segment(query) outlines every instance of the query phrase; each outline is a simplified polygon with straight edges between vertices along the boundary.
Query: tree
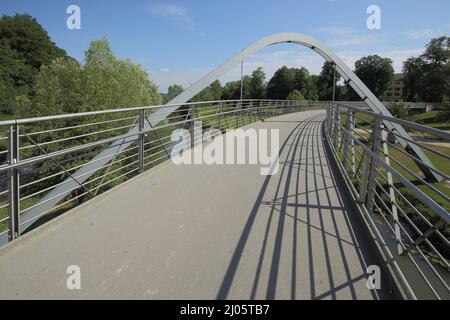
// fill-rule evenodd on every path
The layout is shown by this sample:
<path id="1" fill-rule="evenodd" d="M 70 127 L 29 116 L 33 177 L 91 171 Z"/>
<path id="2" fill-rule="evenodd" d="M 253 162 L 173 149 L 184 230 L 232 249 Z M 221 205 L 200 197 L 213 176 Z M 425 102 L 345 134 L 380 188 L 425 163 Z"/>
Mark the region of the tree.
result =
<path id="1" fill-rule="evenodd" d="M 393 79 L 394 71 L 392 64 L 392 60 L 388 58 L 384 58 L 377 55 L 370 55 L 360 59 L 355 62 L 355 73 L 361 80 L 375 95 L 379 97 L 383 95 L 392 79 Z"/>
<path id="2" fill-rule="evenodd" d="M 122 107 L 134 107 L 155 104 L 159 104 L 161 100 L 157 88 L 149 78 L 147 73 L 138 65 L 128 60 L 116 60 L 107 40 L 92 40 L 91 47 L 86 52 L 86 65 L 82 66 L 72 59 L 58 58 L 47 66 L 43 66 L 36 83 L 36 94 L 35 105 L 28 112 L 35 115 L 43 115 L 98 110 Z M 108 57 L 106 60 L 100 57 Z"/>
<path id="3" fill-rule="evenodd" d="M 210 87 L 211 93 L 212 98 L 214 101 L 221 100 L 222 94 L 223 89 L 221 84 L 219 80 L 215 80 L 209 87 Z"/>
<path id="4" fill-rule="evenodd" d="M 449 98 L 445 98 L 445 99 L 443 102 L 442 110 L 438 112 L 435 118 L 435 121 L 438 122 L 444 122 L 449 123 L 450 121 L 450 100 Z"/>
<path id="5" fill-rule="evenodd" d="M 294 76 L 291 70 L 287 66 L 283 66 L 275 72 L 273 76 L 270 80 L 267 86 L 267 94 L 268 98 L 273 99 L 285 99 L 293 89 Z"/>
<path id="6" fill-rule="evenodd" d="M 424 61 L 420 58 L 411 57 L 406 60 L 403 65 L 403 81 L 404 85 L 403 94 L 403 98 L 407 101 L 416 101 L 419 96 L 422 96 L 422 88 L 424 79 L 423 79 Z"/>
<path id="7" fill-rule="evenodd" d="M 168 91 L 167 95 L 165 95 L 163 99 L 163 103 L 167 103 L 168 102 L 183 92 L 184 90 L 182 86 L 177 84 L 173 84 L 175 85 L 171 85 L 168 87 Z"/>
<path id="8" fill-rule="evenodd" d="M 226 83 L 224 87 L 223 88 L 222 95 L 222 99 L 225 100 L 232 100 L 239 99 L 240 97 L 240 88 L 241 84 L 240 81 L 231 81 L 227 83 Z"/>
<path id="9" fill-rule="evenodd" d="M 307 100 L 317 100 L 318 96 L 317 89 L 313 79 L 306 68 L 302 67 L 303 68 L 292 68 L 291 70 L 293 73 L 294 82 L 293 83 L 293 88 L 299 90 L 305 98 Z"/>
<path id="10" fill-rule="evenodd" d="M 212 84 L 204 89 L 190 100 L 190 101 L 194 102 L 207 101 L 211 101 L 220 100 L 222 95 L 222 87 L 219 80 L 215 80 Z"/>
<path id="11" fill-rule="evenodd" d="M 416 58 L 414 57 L 407 59 L 403 65 L 404 81 L 405 86 L 404 91 L 404 95 L 408 100 L 415 101 L 415 100 L 431 102 L 441 102 L 450 96 L 450 37 L 443 36 L 430 41 L 422 55 Z"/>
<path id="12" fill-rule="evenodd" d="M 265 74 L 262 68 L 258 67 L 257 69 L 252 72 L 250 83 L 250 95 L 252 99 L 263 99 L 265 95 L 266 86 L 265 79 Z"/>
<path id="13" fill-rule="evenodd" d="M 287 99 L 290 100 L 294 100 L 301 101 L 305 100 L 305 99 L 303 95 L 299 90 L 295 89 L 288 95 Z"/>
<path id="14" fill-rule="evenodd" d="M 236 100 L 240 99 L 241 93 L 241 82 L 242 81 L 239 80 L 235 81 L 227 82 L 223 88 L 222 99 L 225 100 Z M 242 83 L 242 87 L 243 99 L 250 99 L 252 98 L 251 87 L 251 77 L 247 75 L 243 77 Z"/>
<path id="15" fill-rule="evenodd" d="M 320 100 L 324 100 L 331 101 L 333 97 L 333 83 L 335 87 L 335 97 L 339 96 L 339 88 L 336 83 L 341 79 L 339 73 L 335 72 L 334 63 L 330 61 L 325 61 L 325 63 L 323 64 L 321 72 L 317 80 L 317 84 L 318 94 Z"/>
<path id="16" fill-rule="evenodd" d="M 20 106 L 21 102 L 29 101 L 35 93 L 34 89 L 35 81 L 41 66 L 52 62 L 55 58 L 62 57 L 67 57 L 66 52 L 55 45 L 50 39 L 47 33 L 36 20 L 36 19 L 26 14 L 17 14 L 14 16 L 3 16 L 0 19 L 0 113 L 10 114 L 15 112 Z"/>
<path id="17" fill-rule="evenodd" d="M 86 67 L 91 67 L 100 64 L 103 68 L 108 67 L 112 68 L 116 62 L 116 58 L 111 48 L 110 47 L 109 42 L 107 38 L 104 38 L 100 40 L 95 40 L 91 41 L 90 47 L 85 52 L 85 61 Z"/>
<path id="18" fill-rule="evenodd" d="M 16 51 L 25 62 L 37 70 L 44 64 L 48 64 L 57 57 L 67 56 L 66 52 L 62 49 L 58 48 L 50 39 L 47 33 L 36 20 L 36 19 L 27 14 L 17 14 L 14 16 L 3 16 L 0 20 L 0 39 L 3 39 L 10 48 Z"/>
<path id="19" fill-rule="evenodd" d="M 267 97 L 273 99 L 286 99 L 291 92 L 295 89 L 299 91 L 307 100 L 317 100 L 318 97 L 317 90 L 314 79 L 305 68 L 288 68 L 284 66 L 275 72 L 274 76 L 270 80 L 267 86 Z"/>
<path id="20" fill-rule="evenodd" d="M 147 73 L 138 65 L 129 60 L 120 60 L 116 59 L 106 39 L 93 41 L 91 47 L 86 52 L 86 65 L 81 65 L 72 59 L 58 58 L 43 66 L 36 82 L 36 94 L 31 103 L 19 95 L 17 99 L 26 107 L 22 112 L 28 116 L 41 116 L 116 108 L 134 107 L 160 104 L 161 99 L 156 86 L 149 78 Z M 66 149 L 82 143 L 87 143 L 126 133 L 130 127 L 136 124 L 138 113 L 132 110 L 125 120 L 110 121 L 114 115 L 93 115 L 86 117 L 78 117 L 63 119 L 56 123 L 63 128 L 70 127 L 73 129 L 54 132 L 49 132 L 43 137 L 50 141 L 60 141 L 44 146 L 46 152 Z M 137 157 L 131 148 L 116 156 L 108 177 L 112 183 L 102 187 L 102 191 L 127 179 L 127 172 L 126 165 L 137 161 Z M 61 176 L 53 174 L 61 170 L 59 166 L 52 162 L 35 169 L 43 176 L 52 176 L 36 188 L 43 188 L 61 182 Z M 80 166 L 90 159 L 83 151 L 80 157 L 76 156 L 60 165 L 68 169 Z M 39 122 L 26 129 L 32 131 L 45 131 L 48 124 L 44 122 Z M 26 157 L 39 155 L 43 152 L 37 148 L 31 148 L 24 151 Z M 162 147 L 158 144 L 150 141 L 146 143 L 148 149 L 157 150 Z M 76 197 L 84 193 L 84 189 L 75 189 L 71 195 Z M 93 174 L 93 179 L 99 176 L 105 172 L 101 170 Z M 91 184 L 90 187 L 102 184 L 99 179 L 95 184 Z M 40 136 L 35 138 L 40 142 L 44 139 Z M 123 117 L 125 113 L 121 113 L 118 117 Z M 96 126 L 87 126 L 95 122 Z M 76 201 L 82 201 L 82 196 Z M 80 138 L 70 139 L 75 136 Z"/>

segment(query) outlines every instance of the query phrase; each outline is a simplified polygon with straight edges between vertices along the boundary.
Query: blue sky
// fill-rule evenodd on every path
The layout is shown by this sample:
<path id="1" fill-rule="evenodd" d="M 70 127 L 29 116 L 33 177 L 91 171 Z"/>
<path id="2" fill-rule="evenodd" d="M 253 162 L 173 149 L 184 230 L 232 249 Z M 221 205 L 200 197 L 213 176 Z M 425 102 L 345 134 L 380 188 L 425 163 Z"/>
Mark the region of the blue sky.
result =
<path id="1" fill-rule="evenodd" d="M 107 36 L 118 58 L 129 58 L 141 64 L 164 93 L 170 83 L 180 83 L 186 87 L 239 51 L 262 37 L 279 32 L 299 32 L 314 36 L 326 44 L 353 68 L 354 61 L 365 55 L 376 54 L 389 57 L 393 60 L 396 71 L 400 71 L 402 62 L 408 57 L 419 55 L 432 37 L 450 34 L 450 1 L 446 0 L 289 0 L 210 0 L 172 1 L 130 0 L 126 1 L 112 0 L 70 0 L 0 0 L 0 14 L 28 13 L 37 18 L 57 45 L 65 49 L 69 54 L 81 62 L 91 40 Z M 279 66 L 305 66 L 313 73 L 318 73 L 323 62 L 322 58 L 306 49 L 293 45 L 285 44 L 267 48 L 245 61 L 244 72 L 249 73 L 258 66 L 264 67 L 269 78 Z M 81 30 L 70 30 L 66 28 L 66 8 L 73 3 L 81 8 Z M 373 3 L 381 8 L 381 30 L 369 30 L 366 26 L 367 15 L 366 10 Z M 220 80 L 227 81 L 239 78 L 239 68 L 235 68 Z"/>

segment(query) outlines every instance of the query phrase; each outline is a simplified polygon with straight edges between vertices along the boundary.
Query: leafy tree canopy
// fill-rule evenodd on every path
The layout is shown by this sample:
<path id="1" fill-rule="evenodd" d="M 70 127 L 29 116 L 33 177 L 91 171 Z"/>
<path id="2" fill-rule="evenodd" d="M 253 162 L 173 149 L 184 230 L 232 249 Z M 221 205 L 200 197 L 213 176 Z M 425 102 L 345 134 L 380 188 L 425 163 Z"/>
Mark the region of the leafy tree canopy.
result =
<path id="1" fill-rule="evenodd" d="M 48 64 L 58 57 L 67 57 L 66 52 L 58 47 L 50 39 L 47 33 L 36 20 L 36 19 L 27 14 L 17 14 L 14 16 L 7 16 L 5 15 L 0 18 L 0 113 L 10 114 L 15 112 L 21 102 L 30 100 L 34 94 L 34 84 L 39 71 L 42 65 Z"/>
<path id="2" fill-rule="evenodd" d="M 392 60 L 388 58 L 384 58 L 377 55 L 370 55 L 360 59 L 355 62 L 355 73 L 368 88 L 378 97 L 382 96 L 386 90 L 389 84 L 392 80 L 394 75 L 394 70 L 392 64 Z"/>
<path id="3" fill-rule="evenodd" d="M 41 115 L 78 112 L 124 107 L 132 107 L 156 104 L 160 103 L 161 99 L 156 86 L 149 78 L 147 73 L 138 65 L 128 60 L 116 60 L 107 40 L 93 40 L 90 47 L 86 52 L 86 64 L 82 66 L 70 59 L 58 58 L 48 65 L 42 67 L 36 85 L 36 93 L 35 106 L 30 110 L 25 110 L 26 114 Z"/>
<path id="4" fill-rule="evenodd" d="M 291 92 L 295 89 L 299 91 L 307 100 L 317 100 L 318 96 L 316 86 L 313 79 L 306 68 L 290 68 L 283 66 L 275 72 L 274 76 L 270 80 L 267 86 L 267 97 L 273 99 L 286 99 Z"/>
<path id="5" fill-rule="evenodd" d="M 404 80 L 404 98 L 410 101 L 443 102 L 450 98 L 450 37 L 445 36 L 430 40 L 424 53 L 418 57 L 412 57 L 406 60 L 403 66 Z"/>

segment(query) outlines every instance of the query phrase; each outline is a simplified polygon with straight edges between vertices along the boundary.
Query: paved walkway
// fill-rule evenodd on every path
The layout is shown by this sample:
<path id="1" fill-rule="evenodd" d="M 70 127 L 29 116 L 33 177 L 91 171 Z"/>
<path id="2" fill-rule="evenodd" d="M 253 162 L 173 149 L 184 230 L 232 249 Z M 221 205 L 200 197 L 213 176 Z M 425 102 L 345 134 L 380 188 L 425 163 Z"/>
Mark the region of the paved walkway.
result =
<path id="1" fill-rule="evenodd" d="M 374 299 L 376 294 L 366 288 L 366 266 L 375 261 L 351 204 L 336 191 L 336 181 L 329 158 L 326 154 L 322 132 L 323 111 L 312 111 L 276 117 L 250 126 L 258 128 L 280 128 L 280 170 L 274 176 L 261 176 L 258 165 L 185 165 L 177 166 L 169 162 L 141 175 L 90 201 L 0 250 L 0 298 L 29 298 L 96 299 L 101 298 L 174 299 L 266 299 Z M 67 290 L 66 285 L 66 267 L 77 264 L 81 269 L 81 290 Z"/>

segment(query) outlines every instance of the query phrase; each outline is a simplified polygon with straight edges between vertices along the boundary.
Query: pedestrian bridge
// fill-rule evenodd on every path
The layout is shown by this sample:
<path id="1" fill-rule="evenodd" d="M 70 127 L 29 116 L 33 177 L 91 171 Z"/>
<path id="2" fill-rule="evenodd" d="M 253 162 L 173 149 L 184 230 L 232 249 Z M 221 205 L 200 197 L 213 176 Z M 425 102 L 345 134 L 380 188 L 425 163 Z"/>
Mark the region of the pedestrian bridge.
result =
<path id="1" fill-rule="evenodd" d="M 89 298 L 322 299 L 449 299 L 450 217 L 450 133 L 392 117 L 388 110 L 338 56 L 316 39 L 297 33 L 282 33 L 263 38 L 237 54 L 163 106 L 150 106 L 41 117 L 0 122 L 0 204 L 0 260 L 0 298 Z M 243 100 L 187 102 L 247 57 L 266 46 L 284 42 L 305 46 L 332 63 L 335 71 L 362 99 L 358 103 L 267 100 Z M 221 141 L 239 131 L 229 131 L 237 128 L 254 129 L 273 129 L 269 144 L 278 156 L 264 175 L 261 167 L 254 164 L 253 142 L 261 149 L 262 135 L 248 134 L 236 147 L 246 155 L 236 164 L 175 164 L 180 158 L 192 153 L 194 158 L 199 149 L 220 150 Z M 70 283 L 77 274 L 81 289 L 74 289 Z"/>
<path id="2" fill-rule="evenodd" d="M 257 100 L 187 103 L 179 112 L 157 127 L 134 134 L 123 133 L 150 114 L 163 113 L 164 107 L 130 109 L 18 121 L 10 125 L 10 135 L 19 141 L 20 161 L 1 167 L 11 180 L 6 186 L 7 193 L 14 193 L 13 186 L 18 181 L 19 216 L 14 218 L 14 205 L 6 201 L 4 232 L 12 241 L 0 250 L 0 298 L 58 298 L 95 299 L 99 298 L 180 299 L 352 299 L 449 298 L 445 226 L 445 207 L 429 197 L 400 173 L 400 167 L 389 164 L 389 149 L 399 148 L 393 138 L 389 139 L 382 120 L 399 121 L 405 126 L 409 124 L 401 120 L 383 118 L 368 111 L 337 103 Z M 248 164 L 175 164 L 170 160 L 174 146 L 170 133 L 176 128 L 203 133 L 214 127 L 227 135 L 227 130 L 238 127 L 245 129 L 277 129 L 279 133 L 279 169 L 274 175 L 261 175 L 260 166 Z M 87 161 L 101 161 L 94 154 L 123 143 L 125 139 L 134 139 L 135 143 L 111 156 L 100 172 L 82 181 L 84 173 L 77 171 Z M 66 269 L 72 265 L 79 266 L 81 273 L 81 290 L 68 290 Z M 443 216 L 430 226 L 420 224 L 417 217 L 432 221 L 433 217 L 425 216 L 425 205 Z M 381 288 L 369 288 L 372 266 L 379 266 Z M 199 139 L 190 141 L 188 153 L 218 142 L 217 138 L 210 142 Z M 64 200 L 48 211 L 46 204 L 54 198 L 53 190 L 68 193 Z M 448 138 L 447 133 L 410 123 L 413 127 Z M 423 208 L 408 209 L 415 197 L 423 203 Z M 445 183 L 429 183 L 417 174 L 428 186 L 446 188 Z M 364 125 L 357 120 L 363 117 L 373 127 Z M 72 190 L 60 190 L 74 181 Z M 405 193 L 401 186 L 411 188 Z"/>

